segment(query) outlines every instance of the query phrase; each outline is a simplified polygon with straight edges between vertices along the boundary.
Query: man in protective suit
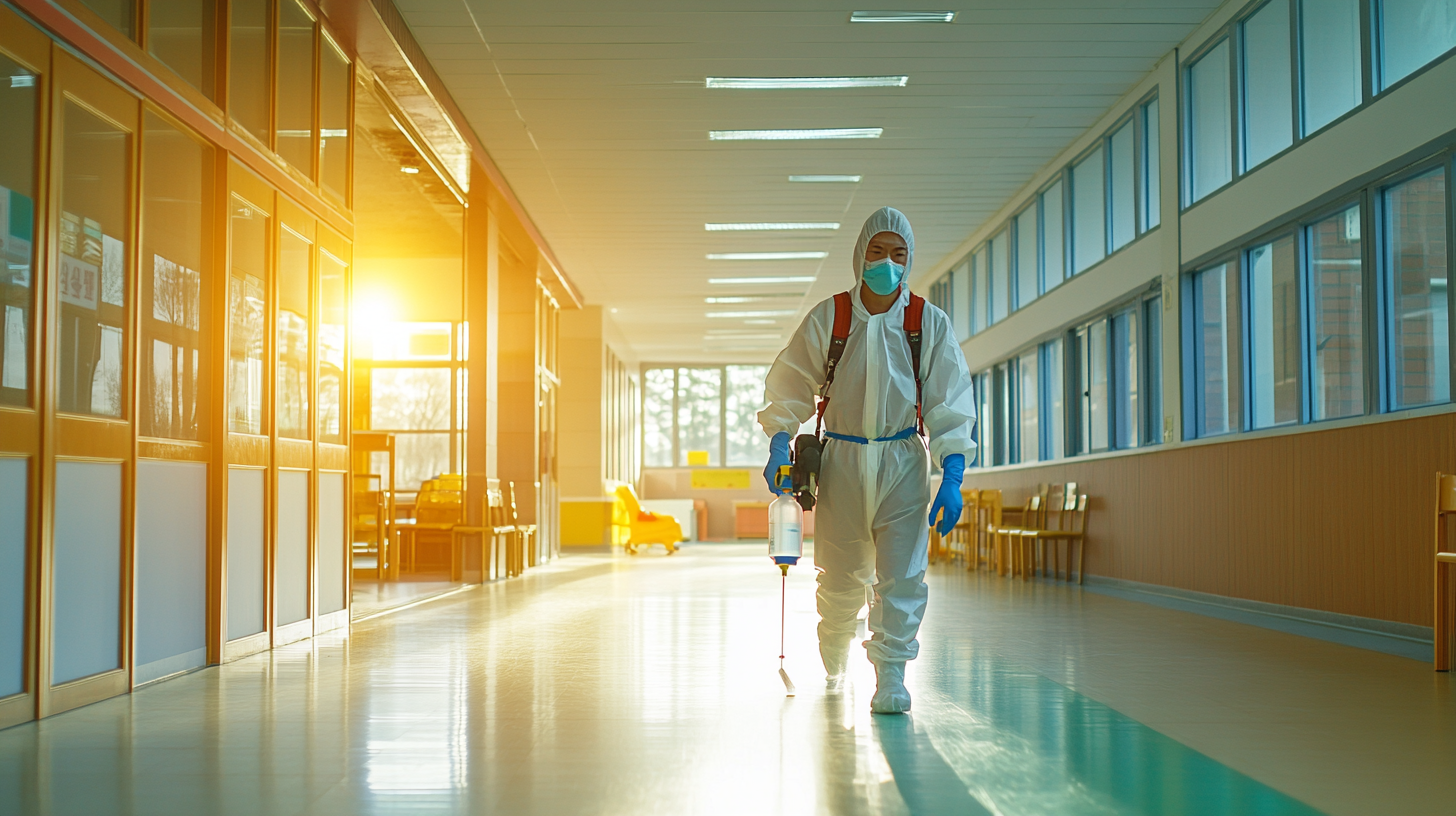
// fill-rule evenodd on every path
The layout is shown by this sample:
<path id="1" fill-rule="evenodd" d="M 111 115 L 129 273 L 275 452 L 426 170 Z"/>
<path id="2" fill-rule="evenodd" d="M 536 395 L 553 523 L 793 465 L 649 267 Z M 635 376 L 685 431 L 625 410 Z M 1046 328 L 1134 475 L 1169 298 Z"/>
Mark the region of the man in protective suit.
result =
<path id="1" fill-rule="evenodd" d="M 779 466 L 789 464 L 789 437 L 816 413 L 816 397 L 826 398 L 821 419 L 826 438 L 820 473 L 814 554 L 818 575 L 819 642 L 831 692 L 841 690 L 866 586 L 872 583 L 876 598 L 868 621 L 873 637 L 864 644 L 878 676 L 871 707 L 875 713 L 904 713 L 912 703 L 903 683 L 905 662 L 918 654 L 917 632 L 927 604 L 928 526 L 940 515 L 939 530 L 949 532 L 961 514 L 960 484 L 966 460 L 974 458 L 975 401 L 969 372 L 947 314 L 908 292 L 915 240 L 908 220 L 897 209 L 881 208 L 866 221 L 851 257 L 858 284 L 845 296 L 825 300 L 813 308 L 774 363 L 765 381 L 768 406 L 756 417 L 772 441 L 765 476 L 774 492 L 785 492 L 787 485 L 775 484 Z M 942 465 L 943 479 L 927 518 L 931 500 L 929 456 Z M 842 315 L 836 332 L 836 311 L 850 309 L 848 320 Z M 919 356 L 918 378 L 911 358 Z"/>

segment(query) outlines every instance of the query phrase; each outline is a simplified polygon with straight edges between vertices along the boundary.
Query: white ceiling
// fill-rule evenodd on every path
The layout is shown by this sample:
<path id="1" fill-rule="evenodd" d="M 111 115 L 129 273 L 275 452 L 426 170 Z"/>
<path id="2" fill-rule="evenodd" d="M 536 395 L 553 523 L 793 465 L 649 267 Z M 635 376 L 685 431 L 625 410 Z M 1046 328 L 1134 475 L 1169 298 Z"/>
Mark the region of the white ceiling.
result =
<path id="1" fill-rule="evenodd" d="M 636 0 L 394 0 L 431 61 L 585 299 L 608 308 L 643 362 L 767 361 L 810 305 L 852 284 L 849 256 L 863 218 L 884 204 L 904 210 L 916 228 L 918 270 L 939 262 L 1217 7 L 1216 0 L 1006 0 L 953 4 L 867 1 L 865 9 L 956 10 L 954 24 L 850 24 L 854 4 L 824 0 Z M 705 76 L 858 76 L 909 75 L 906 88 L 769 91 L 706 89 Z M 709 129 L 883 127 L 884 137 L 873 141 L 710 142 Z M 803 234 L 706 232 L 704 222 L 841 221 L 840 231 Z M 708 261 L 707 253 L 823 249 L 825 261 Z M 813 286 L 714 286 L 708 277 L 818 274 Z M 798 312 L 769 326 L 705 317 L 711 311 L 789 308 Z M 789 174 L 862 174 L 860 184 L 789 184 Z M 775 293 L 799 296 L 732 306 L 707 306 L 704 297 Z M 737 330 L 752 338 L 723 340 Z"/>

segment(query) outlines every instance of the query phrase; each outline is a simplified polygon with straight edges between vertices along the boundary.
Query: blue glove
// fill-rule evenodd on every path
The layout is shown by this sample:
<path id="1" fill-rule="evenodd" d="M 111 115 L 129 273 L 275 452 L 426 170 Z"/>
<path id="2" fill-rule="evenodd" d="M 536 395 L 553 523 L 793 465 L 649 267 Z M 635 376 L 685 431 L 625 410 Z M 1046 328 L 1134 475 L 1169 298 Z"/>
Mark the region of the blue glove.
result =
<path id="1" fill-rule="evenodd" d="M 960 518 L 963 508 L 963 501 L 960 491 L 965 463 L 964 454 L 952 454 L 945 457 L 942 463 L 943 477 L 938 491 L 930 510 L 929 523 L 935 526 L 940 535 L 948 535 Z M 936 525 L 936 518 L 940 511 L 945 511 L 941 521 Z"/>
<path id="2" fill-rule="evenodd" d="M 791 465 L 789 450 L 790 435 L 782 431 L 777 433 L 772 437 L 770 445 L 769 459 L 764 471 L 764 476 L 772 492 L 777 494 L 790 492 L 791 487 L 787 481 L 782 488 L 776 484 L 776 477 L 780 467 Z"/>

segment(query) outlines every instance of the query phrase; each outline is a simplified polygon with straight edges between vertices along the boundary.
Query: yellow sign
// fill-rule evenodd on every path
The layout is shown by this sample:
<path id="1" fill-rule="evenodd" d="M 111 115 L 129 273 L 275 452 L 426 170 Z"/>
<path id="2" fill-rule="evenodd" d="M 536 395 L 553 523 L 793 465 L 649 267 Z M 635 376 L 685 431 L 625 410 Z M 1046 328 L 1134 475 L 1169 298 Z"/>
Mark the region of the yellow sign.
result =
<path id="1" fill-rule="evenodd" d="M 705 467 L 709 465 L 709 455 L 708 451 L 695 451 L 691 450 L 687 452 L 687 465 L 690 467 Z"/>
<path id="2" fill-rule="evenodd" d="M 749 489 L 751 474 L 750 470 L 716 469 L 694 469 L 691 476 L 691 488 L 696 489 L 721 489 L 742 490 Z"/>

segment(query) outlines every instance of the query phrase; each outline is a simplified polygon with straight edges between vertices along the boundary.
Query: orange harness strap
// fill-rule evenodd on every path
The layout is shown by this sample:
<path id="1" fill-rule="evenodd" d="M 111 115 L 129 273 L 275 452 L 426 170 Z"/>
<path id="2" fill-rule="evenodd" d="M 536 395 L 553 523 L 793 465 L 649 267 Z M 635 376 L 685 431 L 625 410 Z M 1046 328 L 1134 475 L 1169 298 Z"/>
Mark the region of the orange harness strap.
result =
<path id="1" fill-rule="evenodd" d="M 830 344 L 827 353 L 825 368 L 825 382 L 819 393 L 819 399 L 816 411 L 816 436 L 821 435 L 824 414 L 829 400 L 828 394 L 850 333 L 852 314 L 851 294 L 847 291 L 834 295 L 834 320 Z M 925 300 L 912 292 L 905 313 L 903 327 L 909 344 L 916 389 L 916 431 L 923 436 L 924 430 L 921 402 L 922 398 L 921 363 L 922 323 Z"/>

